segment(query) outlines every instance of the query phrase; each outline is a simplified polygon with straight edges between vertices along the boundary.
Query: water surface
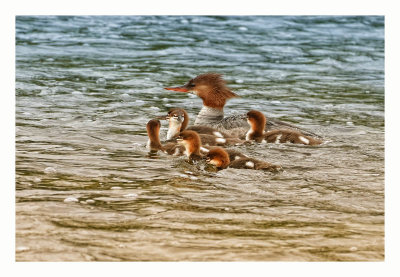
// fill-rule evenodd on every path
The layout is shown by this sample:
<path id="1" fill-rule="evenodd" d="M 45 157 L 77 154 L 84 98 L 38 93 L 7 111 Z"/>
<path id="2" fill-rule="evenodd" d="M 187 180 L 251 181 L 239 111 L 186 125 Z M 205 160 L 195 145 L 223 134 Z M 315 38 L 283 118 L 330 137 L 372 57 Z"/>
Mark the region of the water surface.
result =
<path id="1" fill-rule="evenodd" d="M 159 16 L 60 16 L 17 16 L 16 21 L 16 261 L 380 261 L 384 258 L 384 17 L 272 16 L 243 17 Z M 198 74 L 211 71 L 224 74 L 230 88 L 242 97 L 230 100 L 224 110 L 227 115 L 258 109 L 270 116 L 301 126 L 324 136 L 327 143 L 314 147 L 285 144 L 238 146 L 238 150 L 263 160 L 282 165 L 285 171 L 278 174 L 257 171 L 227 169 L 214 174 L 188 164 L 185 159 L 161 155 L 149 157 L 144 146 L 147 140 L 145 125 L 149 119 L 165 113 L 171 107 L 184 107 L 194 119 L 203 104 L 197 97 L 166 91 L 163 87 L 180 85 Z M 165 123 L 161 133 L 167 133 Z"/>

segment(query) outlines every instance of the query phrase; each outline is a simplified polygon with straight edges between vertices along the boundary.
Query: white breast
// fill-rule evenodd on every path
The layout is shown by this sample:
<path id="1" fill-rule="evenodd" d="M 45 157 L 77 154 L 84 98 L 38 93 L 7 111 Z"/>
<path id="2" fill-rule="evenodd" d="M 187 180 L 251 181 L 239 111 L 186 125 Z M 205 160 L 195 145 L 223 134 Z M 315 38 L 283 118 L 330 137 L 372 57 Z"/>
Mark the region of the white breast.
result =
<path id="1" fill-rule="evenodd" d="M 254 168 L 254 163 L 251 161 L 249 161 L 245 163 L 246 167 L 250 168 Z"/>
<path id="2" fill-rule="evenodd" d="M 279 134 L 276 138 L 275 143 L 280 143 L 280 140 L 282 136 L 282 134 Z"/>
<path id="3" fill-rule="evenodd" d="M 223 138 L 223 136 L 220 132 L 216 131 L 213 132 L 214 136 L 218 137 Z"/>
<path id="4" fill-rule="evenodd" d="M 308 141 L 310 140 L 302 136 L 299 136 L 299 139 L 306 144 L 309 144 L 310 141 Z"/>

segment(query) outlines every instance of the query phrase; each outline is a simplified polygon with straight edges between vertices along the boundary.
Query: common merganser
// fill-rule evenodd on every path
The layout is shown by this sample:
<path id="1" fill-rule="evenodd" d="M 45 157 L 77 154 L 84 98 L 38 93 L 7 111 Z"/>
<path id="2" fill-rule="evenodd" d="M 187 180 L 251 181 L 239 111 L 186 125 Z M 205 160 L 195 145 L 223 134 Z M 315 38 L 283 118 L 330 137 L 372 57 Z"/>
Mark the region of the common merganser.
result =
<path id="1" fill-rule="evenodd" d="M 247 121 L 250 126 L 249 130 L 246 134 L 246 140 L 249 141 L 253 140 L 257 142 L 268 143 L 291 143 L 309 145 L 318 145 L 322 143 L 322 141 L 303 134 L 297 131 L 284 129 L 273 130 L 266 132 L 264 131 L 266 124 L 267 119 L 264 114 L 256 110 L 252 110 L 247 113 Z"/>
<path id="2" fill-rule="evenodd" d="M 199 134 L 194 131 L 188 130 L 181 132 L 177 140 L 181 144 L 185 146 L 187 158 L 191 161 L 195 161 L 207 158 L 207 163 L 215 165 L 219 169 L 225 169 L 228 165 L 233 168 L 254 169 L 259 170 L 278 171 L 282 169 L 282 167 L 278 165 L 275 165 L 255 159 L 247 157 L 248 156 L 238 158 L 232 161 L 230 160 L 228 152 L 224 149 L 220 147 L 214 147 L 210 148 L 208 152 L 205 156 L 201 154 L 200 150 L 202 146 Z"/>
<path id="3" fill-rule="evenodd" d="M 201 141 L 203 145 L 210 146 L 220 146 L 237 145 L 242 144 L 247 142 L 245 140 L 241 140 L 237 138 L 229 138 L 231 137 L 224 138 L 223 133 L 222 133 L 211 127 L 207 126 L 193 126 L 193 129 L 191 125 L 190 130 L 195 131 L 200 135 Z M 180 132 L 184 131 L 187 125 L 189 120 L 189 116 L 185 110 L 180 108 L 170 110 L 166 118 L 169 122 L 169 126 L 167 134 L 167 140 L 170 140 L 176 138 Z M 200 133 L 204 131 L 206 133 Z"/>
<path id="4" fill-rule="evenodd" d="M 239 96 L 234 93 L 226 86 L 226 82 L 222 79 L 222 75 L 215 73 L 206 73 L 197 76 L 182 86 L 164 88 L 167 90 L 182 92 L 192 92 L 203 100 L 203 106 L 196 119 L 194 125 L 207 125 L 228 133 L 237 137 L 244 136 L 247 130 L 246 115 L 244 114 L 225 117 L 223 109 L 227 100 Z M 282 128 L 296 130 L 300 131 L 306 135 L 318 137 L 319 136 L 311 132 L 299 128 L 290 124 L 274 119 L 270 119 L 267 123 L 266 129 L 271 129 Z"/>
<path id="5" fill-rule="evenodd" d="M 161 151 L 170 155 L 183 155 L 185 150 L 184 146 L 179 145 L 175 142 L 169 142 L 162 145 L 159 138 L 159 133 L 161 125 L 160 121 L 156 119 L 153 119 L 148 122 L 146 126 L 147 132 L 149 139 L 147 143 L 147 147 L 150 151 L 151 152 L 156 152 L 160 150 Z"/>

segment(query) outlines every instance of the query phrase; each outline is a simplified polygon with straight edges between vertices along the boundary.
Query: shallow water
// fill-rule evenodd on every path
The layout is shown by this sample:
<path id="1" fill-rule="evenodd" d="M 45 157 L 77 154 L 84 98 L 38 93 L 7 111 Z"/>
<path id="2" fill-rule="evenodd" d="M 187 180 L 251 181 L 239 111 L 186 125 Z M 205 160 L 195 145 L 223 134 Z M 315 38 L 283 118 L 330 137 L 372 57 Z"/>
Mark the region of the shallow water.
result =
<path id="1" fill-rule="evenodd" d="M 151 17 L 119 16 L 39 17 L 17 16 L 16 21 L 16 261 L 369 261 L 384 260 L 384 17 L 281 17 L 271 16 L 249 17 Z M 208 71 L 223 73 L 231 89 L 242 97 L 228 101 L 225 114 L 234 114 L 257 108 L 267 115 L 298 125 L 322 135 L 328 143 L 314 147 L 284 144 L 237 146 L 238 150 L 270 162 L 282 165 L 286 171 L 276 174 L 257 171 L 227 169 L 217 173 L 207 172 L 186 163 L 184 159 L 162 155 L 149 157 L 145 145 L 147 139 L 145 125 L 149 119 L 164 114 L 171 107 L 185 107 L 193 120 L 201 107 L 201 101 L 195 96 L 164 91 L 163 87 L 181 85 L 190 78 Z M 167 133 L 165 123 L 161 133 Z"/>

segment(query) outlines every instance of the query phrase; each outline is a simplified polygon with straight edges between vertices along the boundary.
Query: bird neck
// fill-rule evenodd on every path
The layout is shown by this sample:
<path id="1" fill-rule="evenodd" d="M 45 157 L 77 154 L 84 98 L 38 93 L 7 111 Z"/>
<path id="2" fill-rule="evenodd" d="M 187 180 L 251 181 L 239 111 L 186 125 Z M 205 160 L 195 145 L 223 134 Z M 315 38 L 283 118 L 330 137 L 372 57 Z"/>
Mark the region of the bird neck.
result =
<path id="1" fill-rule="evenodd" d="M 181 131 L 181 128 L 182 124 L 174 121 L 170 120 L 167 134 L 167 140 L 169 140 L 178 136 Z"/>
<path id="2" fill-rule="evenodd" d="M 218 122 L 224 118 L 224 115 L 223 108 L 214 108 L 207 106 L 203 106 L 196 118 L 194 125 L 211 125 L 217 122 Z"/>

